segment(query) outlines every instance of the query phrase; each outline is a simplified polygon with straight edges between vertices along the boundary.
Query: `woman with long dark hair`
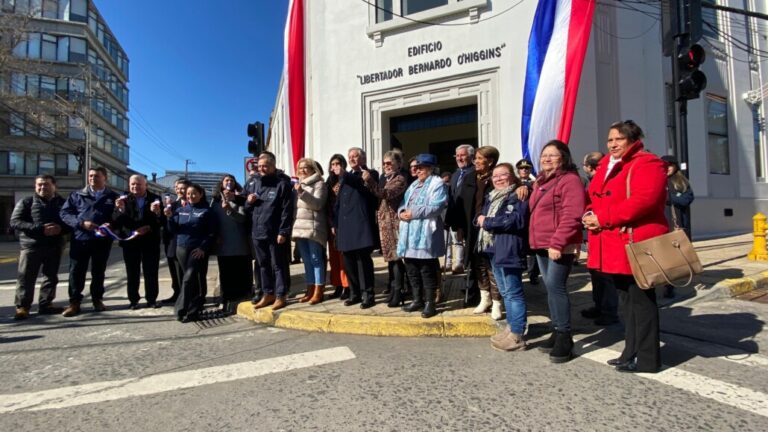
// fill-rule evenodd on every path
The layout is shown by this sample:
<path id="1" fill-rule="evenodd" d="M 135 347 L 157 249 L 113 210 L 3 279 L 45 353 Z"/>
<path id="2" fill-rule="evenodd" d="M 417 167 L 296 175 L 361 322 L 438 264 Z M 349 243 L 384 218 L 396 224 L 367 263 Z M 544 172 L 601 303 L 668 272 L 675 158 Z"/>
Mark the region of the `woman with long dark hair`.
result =
<path id="1" fill-rule="evenodd" d="M 329 159 L 328 176 L 326 183 L 327 193 L 327 203 L 326 208 L 329 227 L 328 232 L 328 258 L 330 266 L 330 282 L 335 288 L 334 292 L 328 297 L 332 299 L 337 298 L 344 300 L 349 299 L 349 282 L 344 267 L 343 258 L 343 254 L 336 249 L 336 236 L 330 229 L 331 222 L 335 217 L 334 212 L 340 186 L 339 181 L 340 177 L 336 173 L 339 169 L 342 171 L 346 170 L 347 164 L 345 157 L 340 154 L 335 154 Z"/>
<path id="2" fill-rule="evenodd" d="M 252 286 L 251 269 L 252 254 L 249 236 L 245 206 L 246 197 L 241 194 L 242 188 L 233 175 L 228 174 L 223 177 L 214 191 L 214 195 L 211 202 L 211 208 L 216 220 L 218 231 L 218 238 L 214 249 L 217 259 L 219 270 L 219 280 L 222 304 L 227 313 L 234 313 L 238 302 L 248 297 Z"/>

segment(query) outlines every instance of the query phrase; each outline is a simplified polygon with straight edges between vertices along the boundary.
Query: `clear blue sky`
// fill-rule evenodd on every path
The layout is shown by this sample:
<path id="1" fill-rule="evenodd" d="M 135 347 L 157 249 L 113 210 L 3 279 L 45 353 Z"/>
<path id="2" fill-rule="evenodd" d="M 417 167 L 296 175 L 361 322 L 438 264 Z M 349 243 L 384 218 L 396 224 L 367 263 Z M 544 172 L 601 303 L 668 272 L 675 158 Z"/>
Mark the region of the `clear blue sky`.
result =
<path id="1" fill-rule="evenodd" d="M 274 103 L 282 69 L 284 27 L 288 0 L 225 0 L 213 2 L 206 0 L 95 0 L 96 5 L 130 59 L 129 93 L 130 101 L 130 167 L 149 176 L 152 171 L 164 176 L 165 170 L 184 170 L 184 159 L 194 160 L 189 170 L 230 172 L 239 178 L 243 177 L 243 157 L 247 155 L 246 125 L 257 120 L 267 123 Z"/>

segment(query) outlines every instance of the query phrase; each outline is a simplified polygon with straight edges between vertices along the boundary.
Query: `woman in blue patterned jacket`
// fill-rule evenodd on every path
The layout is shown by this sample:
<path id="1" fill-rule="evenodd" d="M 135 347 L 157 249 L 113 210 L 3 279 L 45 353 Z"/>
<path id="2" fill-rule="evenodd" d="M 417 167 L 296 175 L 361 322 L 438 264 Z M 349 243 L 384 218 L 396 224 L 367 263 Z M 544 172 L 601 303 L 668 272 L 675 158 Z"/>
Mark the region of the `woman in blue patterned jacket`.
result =
<path id="1" fill-rule="evenodd" d="M 407 312 L 414 312 L 423 308 L 421 315 L 424 319 L 436 315 L 435 294 L 438 287 L 439 257 L 445 254 L 445 243 L 442 213 L 447 205 L 448 199 L 447 187 L 440 177 L 433 172 L 438 160 L 431 154 L 421 154 L 416 157 L 417 169 L 417 178 L 409 187 L 405 194 L 403 202 L 398 210 L 398 216 L 400 220 L 397 254 L 405 259 L 406 272 L 412 288 L 413 301 L 402 309 Z"/>

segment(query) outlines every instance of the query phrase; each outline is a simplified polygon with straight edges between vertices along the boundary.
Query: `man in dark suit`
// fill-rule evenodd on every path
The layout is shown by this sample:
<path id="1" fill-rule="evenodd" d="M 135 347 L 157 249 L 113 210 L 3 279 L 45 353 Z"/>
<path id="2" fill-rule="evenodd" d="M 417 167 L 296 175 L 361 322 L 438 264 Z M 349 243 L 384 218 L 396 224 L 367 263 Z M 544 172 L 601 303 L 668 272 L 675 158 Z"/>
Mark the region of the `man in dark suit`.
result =
<path id="1" fill-rule="evenodd" d="M 338 185 L 338 198 L 332 223 L 335 236 L 337 249 L 343 253 L 345 271 L 349 279 L 351 291 L 350 298 L 345 301 L 346 307 L 360 303 L 360 307 L 364 309 L 374 306 L 374 280 L 373 263 L 371 255 L 372 251 L 379 247 L 379 233 L 376 220 L 376 212 L 378 200 L 374 192 L 379 179 L 378 171 L 367 168 L 365 152 L 361 148 L 353 147 L 347 152 L 351 171 L 345 172 L 340 168 L 334 173 L 340 177 Z"/>
<path id="2" fill-rule="evenodd" d="M 161 204 L 159 196 L 147 191 L 147 180 L 141 175 L 132 175 L 129 180 L 129 194 L 120 197 L 116 202 L 114 218 L 115 224 L 129 240 L 120 241 L 120 245 L 123 249 L 123 255 L 125 264 L 127 281 L 127 294 L 130 304 L 130 309 L 134 310 L 139 309 L 140 294 L 139 293 L 140 275 L 143 268 L 145 296 L 148 307 L 157 308 L 161 306 L 157 299 L 159 290 L 158 273 L 160 253 Z"/>
<path id="3" fill-rule="evenodd" d="M 454 256 L 454 262 L 459 274 L 459 264 L 465 269 L 470 269 L 469 261 L 477 239 L 478 230 L 473 223 L 475 209 L 476 181 L 475 169 L 473 164 L 475 148 L 468 144 L 462 144 L 457 147 L 455 153 L 457 168 L 451 178 L 449 188 L 449 201 L 446 216 L 446 224 L 454 234 L 455 243 L 464 245 L 460 248 L 457 247 Z M 471 272 L 467 274 L 467 292 L 465 298 L 465 307 L 473 305 L 479 298 L 479 294 L 477 284 Z"/>

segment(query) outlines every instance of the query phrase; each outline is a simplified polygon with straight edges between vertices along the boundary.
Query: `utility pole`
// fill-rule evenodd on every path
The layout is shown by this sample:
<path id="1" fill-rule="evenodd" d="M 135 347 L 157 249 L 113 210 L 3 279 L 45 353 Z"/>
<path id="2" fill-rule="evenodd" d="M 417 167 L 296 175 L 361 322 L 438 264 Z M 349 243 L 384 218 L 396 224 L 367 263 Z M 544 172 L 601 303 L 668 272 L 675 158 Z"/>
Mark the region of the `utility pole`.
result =
<path id="1" fill-rule="evenodd" d="M 188 168 L 190 164 L 194 165 L 195 163 L 195 162 L 189 159 L 185 159 L 185 179 L 188 179 Z"/>

